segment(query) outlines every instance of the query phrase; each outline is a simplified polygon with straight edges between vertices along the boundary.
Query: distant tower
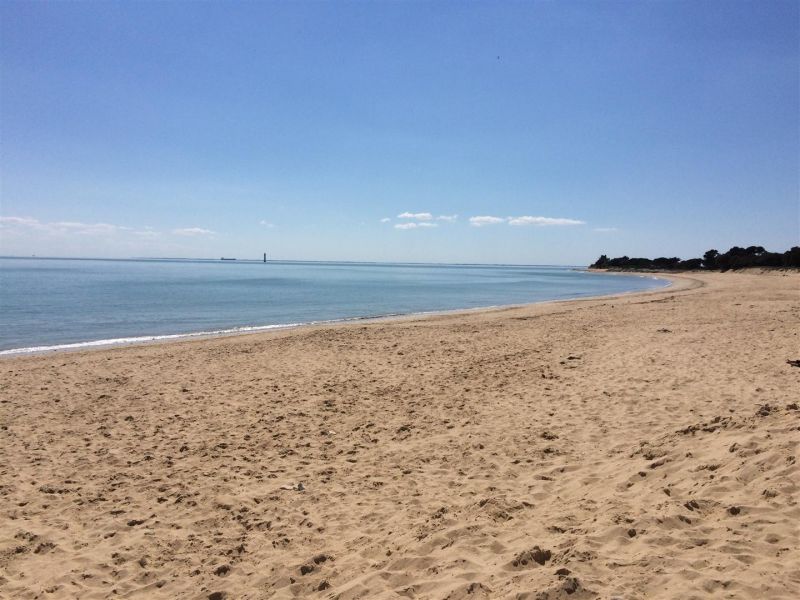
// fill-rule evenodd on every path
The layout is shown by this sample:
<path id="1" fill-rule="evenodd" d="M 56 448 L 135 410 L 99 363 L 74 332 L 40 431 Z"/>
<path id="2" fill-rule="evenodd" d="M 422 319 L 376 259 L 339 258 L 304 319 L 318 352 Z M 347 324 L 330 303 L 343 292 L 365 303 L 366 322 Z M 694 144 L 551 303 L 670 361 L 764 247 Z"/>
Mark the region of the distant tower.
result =
<path id="1" fill-rule="evenodd" d="M 266 263 L 267 261 L 267 255 L 265 252 L 263 255 L 263 262 Z"/>

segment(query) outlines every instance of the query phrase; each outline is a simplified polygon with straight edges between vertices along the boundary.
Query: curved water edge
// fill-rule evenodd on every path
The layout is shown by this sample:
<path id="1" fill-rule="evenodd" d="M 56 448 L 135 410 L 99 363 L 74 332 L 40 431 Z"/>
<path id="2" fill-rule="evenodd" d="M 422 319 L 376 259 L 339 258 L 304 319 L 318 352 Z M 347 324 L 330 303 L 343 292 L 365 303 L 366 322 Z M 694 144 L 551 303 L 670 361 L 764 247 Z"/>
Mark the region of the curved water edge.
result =
<path id="1" fill-rule="evenodd" d="M 153 327 L 147 327 L 123 309 L 118 322 L 108 324 L 109 310 L 94 294 L 109 294 L 109 289 L 90 285 L 79 299 L 89 304 L 96 302 L 98 306 L 80 306 L 81 314 L 66 313 L 73 339 L 58 340 L 56 333 L 65 327 L 63 322 L 56 324 L 53 319 L 58 317 L 58 302 L 53 310 L 39 310 L 37 316 L 51 320 L 52 332 L 45 323 L 39 323 L 39 343 L 9 346 L 7 338 L 4 350 L 0 344 L 0 356 L 4 357 L 247 334 L 309 326 L 444 314 L 521 306 L 546 302 L 620 295 L 656 289 L 670 285 L 671 281 L 651 275 L 626 275 L 609 278 L 577 268 L 489 266 L 426 266 L 422 280 L 416 272 L 409 278 L 404 265 L 369 265 L 367 277 L 349 270 L 346 277 L 331 277 L 331 271 L 352 266 L 339 263 L 322 266 L 327 271 L 321 274 L 317 263 L 310 274 L 320 276 L 323 282 L 313 278 L 298 279 L 299 270 L 293 268 L 291 278 L 269 276 L 269 291 L 302 283 L 306 288 L 302 299 L 309 293 L 313 299 L 304 311 L 292 310 L 292 297 L 264 298 L 250 290 L 250 297 L 235 285 L 243 282 L 229 278 L 233 271 L 226 270 L 226 280 L 208 282 L 208 286 L 225 286 L 225 309 L 236 311 L 240 302 L 244 305 L 259 300 L 259 314 L 264 311 L 273 318 L 259 324 L 246 324 L 254 315 L 245 311 L 240 315 L 245 324 L 232 323 L 226 327 L 191 327 L 194 306 L 184 307 L 173 300 L 162 316 L 158 305 L 146 307 Z M 361 295 L 384 291 L 386 285 L 385 298 L 377 304 L 362 301 Z M 142 307 L 131 300 L 120 307 L 136 314 Z M 338 293 L 336 285 L 343 286 L 347 293 L 328 301 L 328 295 Z M 113 276 L 105 287 L 129 284 Z M 102 324 L 109 333 L 124 333 L 116 336 L 96 335 Z M 617 282 L 612 286 L 598 284 L 598 278 Z M 243 281 L 248 285 L 264 283 L 244 277 Z M 313 314 L 326 311 L 344 315 Z M 170 315 L 176 315 L 175 323 L 169 320 Z M 199 293 L 206 292 L 204 284 Z M 582 278 L 589 273 L 592 279 Z M 158 287 L 158 294 L 166 293 Z"/>
<path id="2" fill-rule="evenodd" d="M 434 316 L 523 307 L 531 305 L 552 302 L 567 302 L 577 300 L 599 299 L 607 296 L 582 296 L 568 299 L 548 300 L 523 304 L 496 305 L 472 308 L 460 308 L 437 311 L 428 311 L 347 318 L 308 322 L 253 326 L 245 326 L 222 330 L 146 336 L 88 341 L 48 346 L 9 349 L 0 351 L 0 356 L 24 355 L 87 349 L 149 344 L 149 343 L 195 339 L 202 339 L 259 333 L 276 330 L 284 330 L 306 326 L 329 325 L 344 323 L 383 321 L 406 317 Z M 632 291 L 615 293 L 608 296 L 617 296 L 641 293 L 646 293 L 648 290 L 634 290 Z M 663 288 L 670 287 L 674 283 L 667 279 L 651 276 L 652 279 L 665 282 Z"/>

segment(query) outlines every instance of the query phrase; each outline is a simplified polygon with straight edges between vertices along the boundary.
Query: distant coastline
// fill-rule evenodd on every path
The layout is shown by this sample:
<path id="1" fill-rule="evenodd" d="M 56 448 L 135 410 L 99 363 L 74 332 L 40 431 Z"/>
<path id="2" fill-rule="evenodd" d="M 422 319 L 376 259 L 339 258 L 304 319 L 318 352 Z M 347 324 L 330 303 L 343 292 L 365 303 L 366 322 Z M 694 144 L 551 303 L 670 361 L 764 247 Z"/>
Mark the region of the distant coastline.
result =
<path id="1" fill-rule="evenodd" d="M 632 258 L 625 256 L 610 259 L 604 254 L 588 268 L 595 270 L 641 272 L 660 271 L 724 271 L 750 268 L 773 269 L 800 269 L 800 247 L 796 246 L 782 253 L 770 252 L 761 246 L 739 247 L 735 246 L 723 254 L 714 249 L 708 250 L 702 258 L 694 258 L 683 260 L 677 257 L 641 258 Z"/>

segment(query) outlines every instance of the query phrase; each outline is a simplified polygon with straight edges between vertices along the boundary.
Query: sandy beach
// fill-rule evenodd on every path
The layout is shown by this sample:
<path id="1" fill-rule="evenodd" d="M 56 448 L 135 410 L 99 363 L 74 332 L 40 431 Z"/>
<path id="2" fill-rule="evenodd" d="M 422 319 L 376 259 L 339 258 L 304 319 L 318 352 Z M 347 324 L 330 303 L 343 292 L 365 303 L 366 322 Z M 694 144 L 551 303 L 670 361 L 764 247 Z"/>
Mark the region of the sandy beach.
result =
<path id="1" fill-rule="evenodd" d="M 796 273 L 706 273 L 675 278 L 675 286 L 651 293 L 394 321 L 315 327 L 253 335 L 5 359 L 0 366 L 0 598 L 429 598 L 454 600 L 464 598 L 800 598 L 800 515 L 797 455 L 800 438 L 800 369 L 787 361 L 800 359 L 800 276 Z"/>

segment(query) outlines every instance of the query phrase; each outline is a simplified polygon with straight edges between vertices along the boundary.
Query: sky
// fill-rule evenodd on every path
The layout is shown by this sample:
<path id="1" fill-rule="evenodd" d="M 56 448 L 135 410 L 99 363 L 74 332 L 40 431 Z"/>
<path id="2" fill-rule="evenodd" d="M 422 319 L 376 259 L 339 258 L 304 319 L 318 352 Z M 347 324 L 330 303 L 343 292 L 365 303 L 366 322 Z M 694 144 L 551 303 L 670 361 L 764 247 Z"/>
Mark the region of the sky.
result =
<path id="1" fill-rule="evenodd" d="M 221 257 L 286 259 L 587 265 L 601 255 L 697 257 L 710 248 L 759 245 L 778 252 L 800 243 L 800 5 L 797 1 L 527 2 L 4 2 L 0 6 L 0 255 L 90 257 Z"/>

